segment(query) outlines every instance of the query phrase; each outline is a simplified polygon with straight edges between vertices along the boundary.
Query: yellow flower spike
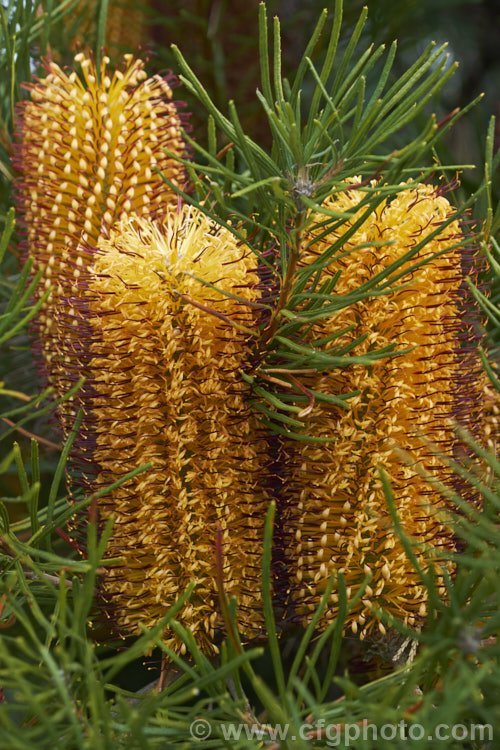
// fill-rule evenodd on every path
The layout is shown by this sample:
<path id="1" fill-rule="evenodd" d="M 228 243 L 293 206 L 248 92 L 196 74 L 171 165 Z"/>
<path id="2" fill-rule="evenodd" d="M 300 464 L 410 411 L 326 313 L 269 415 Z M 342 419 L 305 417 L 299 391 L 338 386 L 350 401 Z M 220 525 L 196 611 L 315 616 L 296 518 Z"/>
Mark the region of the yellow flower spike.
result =
<path id="1" fill-rule="evenodd" d="M 83 268 L 90 262 L 95 246 L 117 220 L 129 214 L 163 217 L 169 202 L 176 201 L 175 195 L 154 169 L 159 168 L 174 184 L 183 185 L 186 179 L 183 169 L 175 159 L 164 154 L 165 147 L 178 156 L 186 150 L 181 135 L 182 118 L 172 98 L 171 82 L 158 76 L 147 78 L 142 61 L 126 54 L 123 70 L 108 70 L 109 59 L 104 56 L 100 69 L 99 82 L 94 61 L 79 52 L 74 59 L 81 69 L 81 75 L 48 62 L 46 77 L 30 85 L 31 101 L 24 103 L 19 112 L 16 163 L 20 173 L 17 186 L 28 253 L 34 260 L 33 272 L 44 271 L 39 293 L 52 286 L 51 295 L 37 322 L 42 350 L 50 381 L 59 393 L 65 392 L 69 385 L 65 376 L 65 366 L 53 353 L 62 349 L 54 340 L 59 335 L 52 316 L 59 299 L 72 294 Z"/>
<path id="2" fill-rule="evenodd" d="M 149 23 L 151 11 L 148 0 L 143 0 L 140 5 L 130 0 L 110 0 L 108 7 L 106 23 L 106 47 L 117 54 L 123 50 L 135 50 L 141 45 L 150 43 Z M 96 33 L 95 24 L 99 4 L 94 0 L 90 5 L 86 2 L 86 7 L 82 9 L 82 19 L 87 21 L 86 37 Z M 76 39 L 72 40 L 71 47 L 75 48 L 81 35 L 78 35 Z"/>
<path id="3" fill-rule="evenodd" d="M 453 532 L 442 520 L 447 501 L 419 474 L 419 466 L 436 479 L 454 486 L 474 503 L 470 488 L 455 484 L 460 481 L 429 446 L 430 441 L 451 458 L 460 447 L 452 424 L 455 419 L 477 436 L 482 418 L 482 370 L 474 352 L 472 330 L 465 320 L 467 251 L 456 246 L 464 237 L 457 221 L 453 221 L 397 269 L 408 273 L 396 282 L 398 290 L 353 304 L 315 325 L 312 333 L 314 340 L 354 326 L 334 343 L 345 346 L 364 333 L 368 336 L 350 352 L 354 356 L 395 343 L 398 350 L 410 350 L 394 358 L 377 360 L 370 367 L 356 364 L 335 373 L 311 377 L 305 384 L 318 391 L 338 394 L 359 391 L 349 402 L 351 409 L 343 410 L 332 404 L 315 404 L 307 434 L 332 439 L 330 444 L 295 443 L 290 450 L 289 490 L 294 498 L 287 521 L 289 542 L 287 551 L 295 609 L 307 622 L 317 606 L 331 573 L 341 569 L 353 596 L 367 574 L 372 575 L 361 602 L 348 614 L 347 625 L 363 637 L 378 625 L 374 605 L 415 627 L 425 619 L 427 592 L 406 555 L 392 523 L 377 466 L 383 466 L 391 481 L 397 510 L 406 534 L 416 541 L 415 554 L 425 568 L 429 549 L 439 559 L 440 550 L 455 550 Z M 403 188 L 391 202 L 383 201 L 342 246 L 341 257 L 334 256 L 324 272 L 324 280 L 342 270 L 334 293 L 340 295 L 351 292 L 401 257 L 453 214 L 448 200 L 430 185 Z M 351 188 L 328 199 L 324 206 L 335 211 L 354 211 L 353 218 L 325 237 L 315 240 L 325 227 L 311 228 L 301 260 L 304 265 L 312 261 L 350 228 L 366 209 L 355 209 L 365 194 L 355 181 Z M 335 588 L 331 608 L 325 613 L 324 622 L 337 615 Z M 399 446 L 412 458 L 409 466 L 396 450 Z M 410 267 L 426 257 L 430 261 L 413 272 Z M 430 260 L 433 254 L 445 250 L 442 256 Z"/>
<path id="4" fill-rule="evenodd" d="M 151 40 L 151 11 L 148 0 L 143 0 L 139 5 L 131 0 L 108 0 L 105 30 L 105 41 L 106 51 L 114 61 L 121 58 L 124 52 L 134 51 L 139 49 L 150 48 Z M 99 11 L 101 7 L 98 0 L 81 0 L 69 12 L 61 18 L 57 32 L 64 41 L 64 49 L 74 53 L 89 46 L 94 46 L 98 30 Z M 47 49 L 49 57 L 57 62 L 61 61 L 61 54 L 57 45 L 53 47 L 49 44 Z"/>
<path id="5" fill-rule="evenodd" d="M 87 380 L 80 398 L 86 414 L 75 457 L 87 492 L 104 487 L 149 461 L 154 467 L 99 500 L 99 521 L 115 520 L 106 554 L 125 558 L 122 564 L 107 568 L 102 580 L 102 593 L 119 633 L 139 633 L 139 624 L 154 625 L 194 580 L 196 589 L 178 618 L 207 653 L 216 651 L 213 631 L 221 625 L 216 580 L 216 539 L 221 534 L 225 593 L 237 596 L 242 636 L 255 635 L 261 628 L 260 596 L 261 584 L 260 561 L 266 498 L 261 486 L 267 460 L 265 435 L 249 405 L 250 389 L 238 372 L 250 361 L 249 336 L 228 322 L 228 318 L 246 327 L 254 325 L 256 312 L 243 301 L 258 302 L 260 295 L 255 256 L 228 232 L 193 208 L 171 209 L 162 224 L 139 218 L 125 219 L 112 230 L 109 239 L 101 239 L 93 265 L 80 279 L 81 290 L 72 304 L 82 324 L 75 358 Z M 169 630 L 164 642 L 181 651 L 181 641 Z M 243 302 L 227 296 L 195 279 L 194 276 L 238 296 Z"/>

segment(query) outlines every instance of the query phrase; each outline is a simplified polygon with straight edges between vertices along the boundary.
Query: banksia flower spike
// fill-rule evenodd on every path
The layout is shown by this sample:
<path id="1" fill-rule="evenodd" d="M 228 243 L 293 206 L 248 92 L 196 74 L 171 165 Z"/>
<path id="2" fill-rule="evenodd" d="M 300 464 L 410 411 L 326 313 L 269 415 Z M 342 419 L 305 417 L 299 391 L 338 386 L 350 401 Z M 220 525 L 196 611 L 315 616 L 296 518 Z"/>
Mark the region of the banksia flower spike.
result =
<path id="1" fill-rule="evenodd" d="M 136 49 L 148 42 L 148 17 L 149 3 L 145 0 L 139 5 L 129 0 L 110 0 L 108 5 L 105 34 L 107 50 L 113 58 L 113 53 Z M 70 17 L 72 20 L 77 13 L 81 16 L 77 35 L 70 42 L 71 48 L 76 49 L 82 45 L 82 40 L 92 38 L 96 33 L 96 20 L 100 5 L 94 1 L 80 3 L 81 8 L 77 7 Z M 70 26 L 70 22 L 65 25 Z"/>
<path id="2" fill-rule="evenodd" d="M 194 580 L 196 589 L 178 617 L 206 652 L 214 652 L 214 629 L 220 624 L 219 587 L 238 597 L 243 633 L 250 636 L 260 629 L 260 561 L 266 498 L 259 487 L 266 462 L 265 442 L 258 420 L 249 407 L 249 388 L 238 371 L 248 366 L 251 335 L 260 293 L 255 258 L 249 248 L 235 240 L 233 235 L 193 208 L 170 209 L 162 223 L 140 218 L 123 219 L 99 245 L 99 251 L 89 269 L 78 278 L 78 293 L 70 302 L 83 323 L 75 356 L 86 379 L 81 398 L 86 412 L 75 456 L 87 491 L 103 488 L 149 460 L 153 469 L 129 481 L 99 501 L 99 521 L 114 520 L 107 554 L 124 558 L 122 564 L 107 569 L 102 579 L 102 596 L 119 633 L 140 632 L 137 624 L 154 625 Z M 217 580 L 216 538 L 222 541 L 223 580 Z M 181 641 L 170 632 L 165 634 L 166 643 L 183 651 Z"/>
<path id="3" fill-rule="evenodd" d="M 317 606 L 332 572 L 343 571 L 350 595 L 354 595 L 368 573 L 372 576 L 361 601 L 348 617 L 347 624 L 363 636 L 377 626 L 374 605 L 412 626 L 420 626 L 425 618 L 427 591 L 406 555 L 392 522 L 377 467 L 383 466 L 392 484 L 397 510 L 406 534 L 416 541 L 415 554 L 425 569 L 430 549 L 438 561 L 440 552 L 455 550 L 454 535 L 442 517 L 447 505 L 440 492 L 421 477 L 420 466 L 434 479 L 450 484 L 456 481 L 445 461 L 429 448 L 430 441 L 451 458 L 458 447 L 452 420 L 456 420 L 477 435 L 481 419 L 482 393 L 481 367 L 472 352 L 473 334 L 466 320 L 466 275 L 470 268 L 463 246 L 464 236 L 456 220 L 443 225 L 452 215 L 452 207 L 438 189 L 422 184 L 411 187 L 403 184 L 395 199 L 382 201 L 342 246 L 340 257 L 334 256 L 324 272 L 324 279 L 341 271 L 334 293 L 348 294 L 398 260 L 397 274 L 406 271 L 388 294 L 372 296 L 315 325 L 312 336 L 315 340 L 345 331 L 334 343 L 345 347 L 361 335 L 367 336 L 350 351 L 354 357 L 395 343 L 401 355 L 374 361 L 370 366 L 354 364 L 333 374 L 312 375 L 306 385 L 325 393 L 359 393 L 349 400 L 350 410 L 341 410 L 335 404 L 322 403 L 315 406 L 306 434 L 331 439 L 330 444 L 296 443 L 288 447 L 290 454 L 289 492 L 293 498 L 286 523 L 289 542 L 287 552 L 296 611 L 307 621 Z M 325 236 L 324 224 L 310 230 L 301 260 L 306 265 L 342 237 L 367 208 L 355 209 L 365 194 L 357 181 L 326 201 L 325 209 L 353 213 L 352 218 Z M 338 598 L 334 591 L 325 621 L 336 615 Z M 402 257 L 418 243 L 423 245 L 410 260 Z M 412 457 L 409 466 L 397 452 L 398 446 Z M 426 259 L 426 264 L 416 269 L 411 266 Z M 465 498 L 470 490 L 459 488 Z"/>
<path id="4" fill-rule="evenodd" d="M 164 153 L 164 147 L 179 156 L 185 151 L 180 128 L 183 121 L 172 98 L 172 82 L 159 76 L 147 78 L 142 61 L 126 55 L 123 70 L 108 71 L 109 58 L 104 57 L 98 72 L 93 61 L 79 53 L 75 58 L 81 69 L 81 77 L 74 71 L 64 71 L 54 63 L 47 63 L 47 76 L 30 85 L 31 100 L 21 106 L 18 121 L 18 141 L 16 165 L 20 173 L 17 185 L 28 255 L 34 260 L 33 270 L 44 272 L 39 294 L 50 287 L 51 294 L 37 322 L 39 338 L 49 381 L 60 395 L 68 390 L 67 364 L 71 357 L 72 335 L 66 332 L 65 339 L 61 339 L 60 327 L 54 324 L 54 311 L 60 307 L 59 300 L 72 294 L 82 269 L 89 263 L 97 243 L 121 217 L 132 214 L 162 217 L 170 201 L 176 201 L 174 194 L 154 169 L 159 168 L 174 184 L 183 184 L 186 178 L 179 163 Z"/>

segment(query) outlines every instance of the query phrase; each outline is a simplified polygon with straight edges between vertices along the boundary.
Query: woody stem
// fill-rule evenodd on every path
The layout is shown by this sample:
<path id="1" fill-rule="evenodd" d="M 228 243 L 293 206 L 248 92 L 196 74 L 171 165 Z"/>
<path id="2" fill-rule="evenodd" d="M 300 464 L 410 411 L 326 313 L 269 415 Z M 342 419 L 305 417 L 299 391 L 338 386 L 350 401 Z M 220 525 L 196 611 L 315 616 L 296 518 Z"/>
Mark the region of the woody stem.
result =
<path id="1" fill-rule="evenodd" d="M 270 323 L 267 329 L 263 332 L 262 343 L 266 344 L 270 342 L 276 333 L 279 326 L 279 319 L 281 311 L 287 306 L 300 254 L 300 248 L 303 228 L 306 212 L 303 210 L 297 213 L 295 218 L 294 227 L 291 233 L 292 240 L 291 244 L 289 260 L 285 276 L 281 288 L 279 297 L 276 308 L 273 312 Z"/>

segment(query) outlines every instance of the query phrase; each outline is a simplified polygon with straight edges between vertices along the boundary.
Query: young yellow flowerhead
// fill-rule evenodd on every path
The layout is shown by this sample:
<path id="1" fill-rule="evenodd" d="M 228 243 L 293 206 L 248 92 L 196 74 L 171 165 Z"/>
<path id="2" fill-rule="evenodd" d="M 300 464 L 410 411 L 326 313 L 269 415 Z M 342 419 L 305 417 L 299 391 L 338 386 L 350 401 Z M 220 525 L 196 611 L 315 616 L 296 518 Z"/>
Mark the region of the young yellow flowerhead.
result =
<path id="1" fill-rule="evenodd" d="M 422 470 L 435 479 L 452 485 L 466 497 L 470 490 L 457 482 L 445 459 L 430 448 L 430 443 L 451 458 L 459 448 L 454 419 L 477 435 L 482 418 L 482 389 L 479 363 L 473 351 L 473 334 L 466 320 L 466 253 L 459 245 L 465 240 L 457 220 L 446 223 L 454 211 L 440 191 L 429 185 L 404 185 L 393 200 L 382 200 L 350 236 L 346 234 L 367 209 L 358 207 L 366 193 L 356 180 L 343 192 L 336 193 L 324 203 L 326 210 L 352 213 L 352 217 L 327 233 L 321 215 L 306 236 L 301 261 L 304 265 L 316 259 L 342 237 L 347 237 L 324 269 L 323 280 L 341 272 L 333 294 L 348 295 L 397 261 L 397 266 L 386 278 L 402 275 L 382 292 L 347 306 L 315 325 L 310 340 L 340 334 L 332 345 L 348 348 L 359 336 L 363 337 L 348 354 L 356 357 L 395 344 L 399 355 L 311 377 L 306 385 L 322 393 L 355 394 L 346 401 L 346 410 L 328 402 L 315 405 L 307 432 L 310 436 L 330 438 L 328 444 L 298 443 L 290 448 L 289 490 L 293 498 L 286 521 L 292 592 L 296 610 L 308 622 L 319 602 L 332 573 L 342 571 L 351 597 L 358 591 L 366 576 L 371 576 L 361 600 L 348 614 L 347 625 L 364 636 L 379 622 L 375 607 L 413 626 L 421 625 L 426 615 L 427 590 L 407 556 L 390 515 L 379 472 L 381 466 L 389 476 L 403 530 L 413 540 L 415 555 L 424 569 L 429 563 L 429 553 L 442 562 L 442 554 L 456 549 L 453 532 L 443 519 L 447 504 L 441 493 L 422 476 Z M 324 621 L 337 615 L 338 597 L 335 588 Z M 421 243 L 413 257 L 403 257 Z M 404 459 L 398 449 L 407 453 L 409 461 Z"/>
<path id="2" fill-rule="evenodd" d="M 121 557 L 124 562 L 106 569 L 100 589 L 117 630 L 123 633 L 140 632 L 139 623 L 154 625 L 194 581 L 195 592 L 177 617 L 207 652 L 216 650 L 214 631 L 221 622 L 218 591 L 221 584 L 227 596 L 238 595 L 243 635 L 255 634 L 261 626 L 260 587 L 260 558 L 266 502 L 262 479 L 267 460 L 265 435 L 249 405 L 250 389 L 239 373 L 249 364 L 251 335 L 260 293 L 255 254 L 228 231 L 193 208 L 171 209 L 161 223 L 138 217 L 123 219 L 100 244 L 93 263 L 79 281 L 82 286 L 75 298 L 74 314 L 81 320 L 79 346 L 74 359 L 87 381 L 78 399 L 86 414 L 76 456 L 87 492 L 106 487 L 141 465 L 151 462 L 152 468 L 101 498 L 97 506 L 101 523 L 112 517 L 114 523 L 107 551 L 110 557 Z M 184 647 L 171 630 L 166 630 L 165 642 L 182 651 Z M 222 580 L 217 579 L 217 539 L 222 543 Z"/>
<path id="3" fill-rule="evenodd" d="M 53 316 L 59 300 L 72 294 L 80 274 L 90 261 L 100 239 L 107 236 L 114 223 L 129 215 L 164 217 L 170 202 L 176 202 L 175 192 L 161 179 L 160 170 L 173 184 L 182 186 L 186 180 L 184 169 L 174 157 L 183 155 L 185 148 L 181 133 L 182 118 L 172 97 L 172 82 L 159 76 L 148 78 L 141 60 L 125 55 L 123 69 L 108 70 L 109 59 L 104 57 L 98 71 L 94 62 L 80 53 L 74 58 L 81 70 L 64 70 L 52 62 L 46 63 L 47 76 L 29 85 L 32 99 L 21 106 L 18 119 L 16 164 L 20 174 L 16 185 L 27 252 L 33 260 L 33 272 L 43 272 L 38 294 L 50 288 L 50 296 L 37 320 L 37 326 L 48 379 L 60 396 L 70 385 L 65 374 L 65 357 L 71 358 L 71 337 L 61 360 L 62 343 Z"/>

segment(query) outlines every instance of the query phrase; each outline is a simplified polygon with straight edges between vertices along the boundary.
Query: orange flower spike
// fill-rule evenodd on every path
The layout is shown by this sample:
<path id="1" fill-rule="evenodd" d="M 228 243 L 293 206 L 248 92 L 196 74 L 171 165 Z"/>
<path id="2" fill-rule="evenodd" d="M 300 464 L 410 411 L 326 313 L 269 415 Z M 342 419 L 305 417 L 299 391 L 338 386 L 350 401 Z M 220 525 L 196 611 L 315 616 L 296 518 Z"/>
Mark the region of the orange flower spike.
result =
<path id="1" fill-rule="evenodd" d="M 149 22 L 151 18 L 151 11 L 148 0 L 143 0 L 139 6 L 132 0 L 109 0 L 106 22 L 106 46 L 112 57 L 116 53 L 121 55 L 122 51 L 129 50 L 134 50 L 150 42 L 150 35 Z M 77 34 L 69 41 L 70 49 L 76 49 L 85 45 L 85 41 L 94 38 L 97 32 L 96 23 L 99 7 L 99 3 L 95 0 L 84 0 L 67 19 L 66 24 L 70 28 L 76 14 L 80 14 L 80 21 Z"/>
<path id="2" fill-rule="evenodd" d="M 342 347 L 364 333 L 368 337 L 350 352 L 359 356 L 396 342 L 398 350 L 410 350 L 394 358 L 377 360 L 369 367 L 356 364 L 334 374 L 320 375 L 306 384 L 318 391 L 336 393 L 360 392 L 349 400 L 350 409 L 342 410 L 332 404 L 317 404 L 311 416 L 308 434 L 333 439 L 329 445 L 301 444 L 292 451 L 290 487 L 296 498 L 288 523 L 291 583 L 296 609 L 307 621 L 316 608 L 332 571 L 342 570 L 352 596 L 368 572 L 372 575 L 364 596 L 346 622 L 364 636 L 378 624 L 372 609 L 374 604 L 411 625 L 418 625 L 425 618 L 427 593 L 412 566 L 393 527 L 377 468 L 381 464 L 390 477 L 397 509 L 406 533 L 418 542 L 415 553 L 425 568 L 429 548 L 439 558 L 440 550 L 454 550 L 453 531 L 442 521 L 447 501 L 419 475 L 417 464 L 442 482 L 457 481 L 444 461 L 431 452 L 425 440 L 431 441 L 451 457 L 458 443 L 452 424 L 454 418 L 477 435 L 481 424 L 483 402 L 481 368 L 473 349 L 472 333 L 464 320 L 464 250 L 455 246 L 464 238 L 457 221 L 453 221 L 414 256 L 400 265 L 399 272 L 428 257 L 429 262 L 398 280 L 399 289 L 349 306 L 314 326 L 314 340 L 354 325 L 354 329 L 335 341 Z M 383 201 L 342 247 L 342 257 L 333 256 L 324 278 L 342 272 L 334 291 L 337 295 L 347 294 L 397 260 L 439 226 L 453 211 L 448 201 L 431 186 L 422 185 L 401 191 L 390 203 Z M 353 188 L 328 199 L 324 206 L 339 212 L 354 210 L 353 218 L 321 240 L 313 241 L 325 228 L 311 229 L 301 263 L 311 262 L 351 227 L 362 212 L 355 209 L 365 192 Z M 395 450 L 398 446 L 410 454 L 413 464 L 408 466 Z M 335 592 L 325 621 L 336 615 L 337 599 Z M 431 260 L 432 254 L 445 250 L 443 255 Z M 458 488 L 464 498 L 471 490 Z"/>
<path id="3" fill-rule="evenodd" d="M 193 580 L 197 588 L 178 617 L 207 653 L 216 651 L 214 632 L 221 623 L 217 595 L 215 545 L 219 528 L 222 534 L 224 585 L 227 596 L 237 595 L 242 635 L 253 636 L 262 626 L 260 557 L 266 499 L 260 486 L 267 459 L 263 429 L 249 405 L 250 389 L 238 372 L 250 361 L 249 336 L 242 328 L 254 325 L 256 310 L 196 280 L 193 275 L 252 302 L 258 301 L 260 295 L 255 256 L 226 230 L 193 208 L 172 209 L 161 224 L 142 219 L 123 220 L 99 245 L 100 251 L 88 273 L 80 279 L 84 293 L 74 302 L 84 323 L 80 335 L 81 373 L 87 377 L 81 396 L 86 411 L 76 453 L 90 492 L 108 485 L 149 460 L 154 467 L 98 501 L 101 522 L 113 517 L 114 523 L 107 553 L 125 558 L 123 564 L 109 567 L 102 579 L 102 593 L 119 633 L 139 633 L 139 623 L 154 625 Z M 181 641 L 170 631 L 165 634 L 165 642 L 182 652 Z"/>
<path id="4" fill-rule="evenodd" d="M 177 197 L 154 169 L 159 168 L 174 184 L 184 185 L 186 175 L 179 163 L 164 153 L 164 147 L 181 156 L 185 149 L 181 134 L 182 116 L 178 114 L 170 83 L 159 76 L 147 78 L 142 61 L 125 54 L 124 69 L 108 72 L 109 59 L 104 57 L 101 64 L 99 81 L 94 61 L 80 53 L 74 58 L 81 68 L 81 77 L 74 71 L 65 71 L 53 62 L 47 63 L 47 76 L 29 85 L 32 100 L 21 105 L 18 127 L 17 165 L 20 175 L 17 185 L 28 253 L 34 260 L 34 271 L 43 270 L 44 280 L 39 289 L 52 287 L 52 294 L 37 322 L 50 380 L 54 380 L 52 360 L 54 347 L 52 339 L 53 311 L 58 297 L 69 294 L 82 269 L 89 263 L 99 238 L 106 235 L 115 221 L 128 214 L 163 216 L 168 203 Z"/>

